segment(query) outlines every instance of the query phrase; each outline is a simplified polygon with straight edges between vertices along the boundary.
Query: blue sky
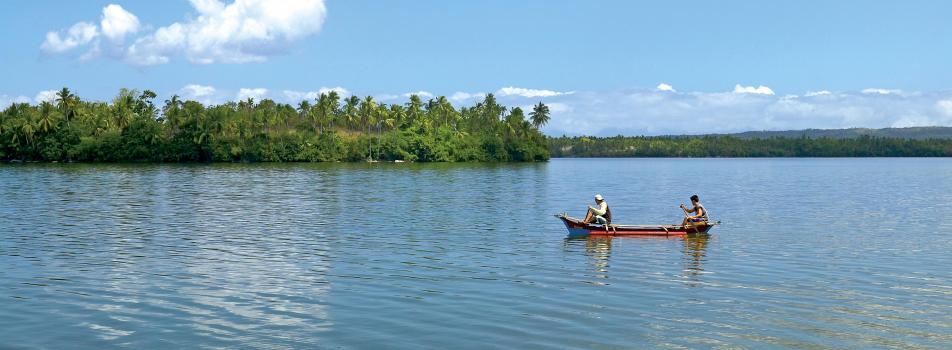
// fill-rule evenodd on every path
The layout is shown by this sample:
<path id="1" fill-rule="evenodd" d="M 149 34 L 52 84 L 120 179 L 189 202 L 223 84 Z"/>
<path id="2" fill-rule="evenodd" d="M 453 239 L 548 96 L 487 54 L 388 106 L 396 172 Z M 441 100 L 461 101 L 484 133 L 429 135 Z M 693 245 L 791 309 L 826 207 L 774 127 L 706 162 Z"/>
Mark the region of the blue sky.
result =
<path id="1" fill-rule="evenodd" d="M 155 90 L 163 100 L 174 93 L 211 104 L 249 95 L 289 102 L 332 88 L 360 95 L 372 95 L 387 103 L 400 103 L 409 92 L 456 97 L 457 104 L 470 104 L 480 93 L 495 92 L 510 106 L 525 106 L 541 100 L 553 106 L 553 121 L 544 130 L 551 134 L 647 134 L 719 132 L 767 129 L 952 125 L 952 25 L 948 24 L 952 1 L 798 1 L 794 2 L 722 1 L 647 2 L 625 1 L 383 1 L 257 0 L 115 1 L 35 1 L 18 3 L 15 9 L 0 14 L 0 39 L 5 45 L 0 66 L 0 103 L 43 100 L 45 91 L 67 86 L 85 98 L 107 100 L 123 87 Z"/>

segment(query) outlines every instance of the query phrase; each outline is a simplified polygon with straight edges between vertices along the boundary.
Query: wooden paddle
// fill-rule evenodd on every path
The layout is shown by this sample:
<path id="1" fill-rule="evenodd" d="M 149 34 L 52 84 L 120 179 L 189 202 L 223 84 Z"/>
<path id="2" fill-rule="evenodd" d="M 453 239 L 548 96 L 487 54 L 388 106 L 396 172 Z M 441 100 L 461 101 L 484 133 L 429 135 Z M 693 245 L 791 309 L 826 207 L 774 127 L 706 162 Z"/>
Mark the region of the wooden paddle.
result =
<path id="1" fill-rule="evenodd" d="M 686 223 L 685 227 L 686 229 L 689 224 L 695 231 L 695 233 L 700 233 L 697 227 L 691 220 L 692 220 L 688 214 L 688 212 L 682 203 L 680 206 L 684 215 L 687 220 Z"/>

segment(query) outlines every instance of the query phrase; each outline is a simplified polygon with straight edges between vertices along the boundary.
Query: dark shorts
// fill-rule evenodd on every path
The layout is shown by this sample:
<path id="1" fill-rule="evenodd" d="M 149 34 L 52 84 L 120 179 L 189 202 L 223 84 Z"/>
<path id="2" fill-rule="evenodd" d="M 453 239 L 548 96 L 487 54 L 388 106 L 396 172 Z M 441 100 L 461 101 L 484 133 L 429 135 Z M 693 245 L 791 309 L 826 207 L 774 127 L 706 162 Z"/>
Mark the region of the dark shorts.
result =
<path id="1" fill-rule="evenodd" d="M 689 221 L 694 222 L 701 222 L 708 221 L 704 218 L 693 218 Z"/>

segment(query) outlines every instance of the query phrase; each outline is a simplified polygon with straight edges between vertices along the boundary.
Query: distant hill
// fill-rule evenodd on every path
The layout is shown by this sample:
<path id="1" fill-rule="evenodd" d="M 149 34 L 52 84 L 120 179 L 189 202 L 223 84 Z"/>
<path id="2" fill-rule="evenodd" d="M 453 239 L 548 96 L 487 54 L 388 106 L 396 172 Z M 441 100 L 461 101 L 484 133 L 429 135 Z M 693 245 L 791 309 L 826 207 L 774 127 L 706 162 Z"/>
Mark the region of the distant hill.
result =
<path id="1" fill-rule="evenodd" d="M 742 139 L 765 139 L 781 137 L 782 138 L 799 138 L 804 136 L 808 138 L 852 139 L 864 136 L 920 140 L 929 139 L 952 139 L 952 127 L 908 127 L 906 128 L 886 128 L 878 129 L 860 128 L 838 129 L 814 129 L 779 131 L 752 131 L 730 134 L 711 134 L 715 136 L 730 136 Z"/>
<path id="2" fill-rule="evenodd" d="M 585 136 L 548 138 L 548 148 L 552 157 L 771 157 L 952 157 L 952 127 L 916 127 L 906 128 L 865 129 L 861 128 L 830 130 L 813 129 L 790 131 L 767 131 L 730 134 L 592 137 Z"/>

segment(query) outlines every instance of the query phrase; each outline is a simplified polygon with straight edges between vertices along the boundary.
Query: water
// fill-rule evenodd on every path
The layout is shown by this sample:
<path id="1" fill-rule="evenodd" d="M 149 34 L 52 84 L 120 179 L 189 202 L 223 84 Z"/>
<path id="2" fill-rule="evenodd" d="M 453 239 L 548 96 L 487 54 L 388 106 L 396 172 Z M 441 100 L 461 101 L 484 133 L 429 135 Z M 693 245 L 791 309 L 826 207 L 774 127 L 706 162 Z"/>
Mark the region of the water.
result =
<path id="1" fill-rule="evenodd" d="M 462 348 L 669 348 L 944 349 L 952 345 L 952 159 L 556 159 L 546 164 L 94 165 L 4 165 L 0 174 L 0 348 Z M 579 217 L 595 192 L 603 194 L 621 223 L 672 223 L 680 221 L 679 204 L 697 192 L 713 217 L 724 222 L 709 237 L 565 239 L 566 231 L 551 214 L 566 211 Z"/>

